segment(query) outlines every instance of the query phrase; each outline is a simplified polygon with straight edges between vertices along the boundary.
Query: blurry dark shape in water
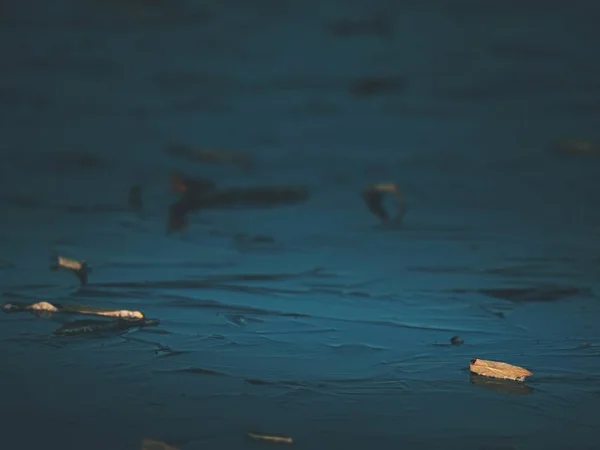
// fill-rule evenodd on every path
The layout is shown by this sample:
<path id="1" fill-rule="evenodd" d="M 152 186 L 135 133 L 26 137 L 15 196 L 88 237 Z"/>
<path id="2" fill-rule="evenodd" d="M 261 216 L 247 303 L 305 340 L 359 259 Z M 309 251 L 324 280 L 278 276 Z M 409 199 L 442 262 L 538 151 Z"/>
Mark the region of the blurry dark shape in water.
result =
<path id="1" fill-rule="evenodd" d="M 236 206 L 276 206 L 280 204 L 285 204 L 303 202 L 309 199 L 309 192 L 307 188 L 302 186 L 259 186 L 231 188 L 216 190 L 214 181 L 200 178 L 191 178 L 175 170 L 171 175 L 171 188 L 181 195 L 180 202 L 186 205 L 189 210 L 193 209 L 229 207 Z M 181 211 L 186 210 L 182 206 Z"/>
<path id="2" fill-rule="evenodd" d="M 147 289 L 166 288 L 182 289 L 207 287 L 214 289 L 214 288 L 237 287 L 243 289 L 248 286 L 227 285 L 223 283 L 230 283 L 254 281 L 283 281 L 307 277 L 312 278 L 328 278 L 336 276 L 327 272 L 322 268 L 315 268 L 307 271 L 292 273 L 253 273 L 211 275 L 198 278 L 191 278 L 172 280 L 130 281 L 108 282 L 95 283 L 94 286 L 98 288 L 97 295 L 107 295 L 99 289 L 102 288 L 143 288 Z M 184 303 L 196 304 L 197 298 L 190 302 L 188 297 L 181 297 Z M 129 292 L 116 294 L 119 296 L 126 295 L 133 295 Z M 298 290 L 290 290 L 290 292 L 298 293 Z M 218 301 L 213 304 L 223 304 Z M 133 298 L 139 298 L 137 294 Z M 86 293 L 90 291 L 86 289 Z"/>
<path id="3" fill-rule="evenodd" d="M 370 185 L 363 189 L 362 196 L 370 212 L 386 223 L 397 225 L 401 224 L 407 209 L 406 206 L 404 197 L 398 187 L 392 183 L 381 183 L 379 184 Z M 384 197 L 388 194 L 395 196 L 397 207 L 397 214 L 392 218 L 383 205 Z"/>
<path id="4" fill-rule="evenodd" d="M 474 269 L 468 267 L 462 266 L 410 266 L 405 268 L 408 271 L 421 272 L 437 274 L 437 273 L 450 274 L 472 274 L 476 272 Z"/>
<path id="5" fill-rule="evenodd" d="M 140 185 L 134 185 L 130 187 L 128 198 L 128 207 L 132 210 L 136 211 L 140 211 L 143 207 L 142 192 Z"/>
<path id="6" fill-rule="evenodd" d="M 480 289 L 475 291 L 493 298 L 515 302 L 548 302 L 562 300 L 569 297 L 580 295 L 589 295 L 592 290 L 565 286 L 538 286 L 540 287 L 522 288 L 508 288 L 486 289 Z"/>
<path id="7" fill-rule="evenodd" d="M 453 345 L 460 345 L 464 344 L 464 340 L 463 340 L 458 336 L 454 336 L 450 339 L 450 343 Z"/>
<path id="8" fill-rule="evenodd" d="M 456 294 L 475 293 L 482 294 L 492 298 L 514 302 L 547 302 L 563 300 L 569 297 L 581 295 L 593 295 L 593 291 L 588 288 L 578 288 L 566 286 L 537 286 L 539 287 L 521 288 L 503 288 L 487 289 L 453 289 L 448 292 Z M 503 314 L 497 314 L 495 315 L 503 316 Z"/>
<path id="9" fill-rule="evenodd" d="M 200 178 L 192 178 L 178 171 L 173 171 L 170 178 L 170 186 L 173 191 L 181 195 L 180 199 L 169 206 L 167 222 L 167 233 L 182 231 L 188 227 L 188 214 L 191 210 L 191 203 L 187 200 L 193 196 L 198 196 L 202 195 L 207 191 L 212 191 L 215 187 L 215 183 L 211 180 Z"/>
<path id="10" fill-rule="evenodd" d="M 88 283 L 88 274 L 92 272 L 91 268 L 89 268 L 86 262 L 68 258 L 61 256 L 56 256 L 56 262 L 50 266 L 51 270 L 57 270 L 62 269 L 67 270 L 75 274 L 82 286 Z"/>
<path id="11" fill-rule="evenodd" d="M 352 20 L 339 20 L 330 22 L 327 26 L 328 31 L 334 35 L 341 37 L 360 36 L 375 36 L 385 38 L 390 38 L 393 33 L 393 26 L 389 18 L 383 14 L 379 14 L 370 18 L 363 18 Z"/>
<path id="12" fill-rule="evenodd" d="M 309 385 L 303 382 L 297 381 L 275 380 L 270 380 L 251 378 L 244 378 L 244 383 L 255 386 L 277 386 L 291 388 L 303 387 L 307 387 Z M 318 383 L 318 387 L 322 387 L 326 385 L 323 383 Z"/>
<path id="13" fill-rule="evenodd" d="M 281 435 L 277 435 L 269 434 L 254 432 L 248 432 L 247 435 L 250 439 L 257 440 L 267 441 L 268 442 L 282 444 L 293 444 L 293 441 L 292 437 Z"/>
<path id="14" fill-rule="evenodd" d="M 188 216 L 190 209 L 189 205 L 185 201 L 180 200 L 170 205 L 168 209 L 167 224 L 166 228 L 168 234 L 185 230 L 189 224 Z"/>
<path id="15" fill-rule="evenodd" d="M 167 232 L 179 231 L 186 228 L 188 221 L 188 214 L 193 211 L 204 209 L 224 209 L 236 207 L 272 207 L 295 204 L 305 202 L 309 199 L 310 195 L 308 189 L 304 187 L 288 186 L 256 186 L 244 188 L 233 188 L 198 192 L 187 188 L 180 199 L 169 207 L 167 228 Z"/>
<path id="16" fill-rule="evenodd" d="M 112 268 L 138 268 L 142 269 L 155 268 L 189 268 L 212 269 L 222 269 L 236 267 L 236 264 L 232 262 L 206 261 L 197 260 L 171 259 L 160 260 L 162 259 L 151 260 L 144 258 L 142 259 L 126 259 L 122 260 L 118 259 L 111 260 L 107 260 L 99 267 Z"/>
<path id="17" fill-rule="evenodd" d="M 273 244 L 277 241 L 272 236 L 264 235 L 255 235 L 251 236 L 244 233 L 239 233 L 234 236 L 234 239 L 238 240 L 237 239 L 252 243 L 262 244 L 266 243 L 267 244 Z"/>
<path id="18" fill-rule="evenodd" d="M 108 321 L 104 320 L 78 320 L 68 322 L 55 330 L 54 334 L 61 336 L 73 336 L 85 334 L 126 331 L 131 328 L 153 326 L 159 325 L 159 321 L 156 319 L 141 319 L 137 320 L 117 319 Z"/>
<path id="19" fill-rule="evenodd" d="M 306 384 L 298 381 L 272 380 L 258 379 L 248 378 L 244 378 L 244 382 L 250 385 L 259 386 L 271 386 L 294 387 L 301 387 Z"/>
<path id="20" fill-rule="evenodd" d="M 179 450 L 179 448 L 169 445 L 164 442 L 146 438 L 141 441 L 141 450 Z"/>
<path id="21" fill-rule="evenodd" d="M 433 346 L 440 347 L 446 347 L 448 348 L 454 346 L 459 346 L 464 344 L 464 341 L 458 336 L 453 336 L 449 341 L 449 343 L 439 343 L 436 341 L 433 345 Z"/>
<path id="22" fill-rule="evenodd" d="M 299 272 L 285 273 L 247 273 L 211 275 L 205 278 L 207 282 L 224 282 L 247 281 L 281 281 L 295 279 L 299 279 L 304 277 L 327 278 L 336 277 L 321 267 L 316 267 L 312 269 Z"/>
<path id="23" fill-rule="evenodd" d="M 579 157 L 588 157 L 592 156 L 596 157 L 600 156 L 600 144 L 584 140 L 568 139 L 557 142 L 553 147 L 552 151 L 560 156 Z"/>
<path id="24" fill-rule="evenodd" d="M 503 395 L 525 395 L 533 393 L 534 389 L 530 386 L 521 382 L 517 381 L 491 378 L 472 373 L 469 376 L 470 383 Z"/>
<path id="25" fill-rule="evenodd" d="M 351 89 L 350 88 L 352 94 L 358 97 L 362 97 L 378 95 L 394 92 L 402 90 L 405 86 L 404 80 L 398 77 L 372 76 L 374 77 L 364 77 L 352 84 Z"/>
<path id="26" fill-rule="evenodd" d="M 199 195 L 207 191 L 213 190 L 216 186 L 215 182 L 208 179 L 195 177 L 195 178 L 190 177 L 178 171 L 173 171 L 170 178 L 170 186 L 173 191 L 182 195 L 188 194 L 190 191 L 195 195 Z"/>
<path id="27" fill-rule="evenodd" d="M 517 277 L 528 277 L 532 275 L 539 274 L 544 274 L 544 271 L 549 268 L 550 264 L 549 263 L 545 264 L 532 264 L 516 266 L 499 267 L 487 269 L 481 271 L 486 274 L 510 277 L 512 278 Z M 556 273 L 557 277 L 561 273 Z"/>
<path id="28" fill-rule="evenodd" d="M 228 376 L 226 374 L 215 370 L 202 368 L 198 367 L 191 367 L 193 368 L 189 368 L 177 370 L 177 372 L 184 373 L 188 373 L 202 375 L 224 376 Z"/>
<path id="29" fill-rule="evenodd" d="M 222 149 L 207 149 L 191 147 L 176 143 L 172 143 L 167 149 L 167 153 L 172 156 L 180 157 L 195 162 L 199 162 L 213 164 L 230 164 L 238 166 L 242 168 L 247 169 L 252 166 L 252 158 L 250 154 L 246 152 L 226 150 Z"/>

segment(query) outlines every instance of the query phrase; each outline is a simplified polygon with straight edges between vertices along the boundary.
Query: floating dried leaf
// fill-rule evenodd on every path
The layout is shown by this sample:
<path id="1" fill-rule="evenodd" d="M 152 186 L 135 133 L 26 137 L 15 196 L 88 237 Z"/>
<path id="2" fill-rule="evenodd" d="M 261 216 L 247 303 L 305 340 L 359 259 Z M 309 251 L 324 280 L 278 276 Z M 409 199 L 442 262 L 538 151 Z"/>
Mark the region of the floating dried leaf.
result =
<path id="1" fill-rule="evenodd" d="M 495 378 L 518 381 L 523 381 L 527 377 L 533 375 L 528 369 L 502 362 L 486 360 L 474 358 L 470 361 L 470 371 L 478 375 Z"/>

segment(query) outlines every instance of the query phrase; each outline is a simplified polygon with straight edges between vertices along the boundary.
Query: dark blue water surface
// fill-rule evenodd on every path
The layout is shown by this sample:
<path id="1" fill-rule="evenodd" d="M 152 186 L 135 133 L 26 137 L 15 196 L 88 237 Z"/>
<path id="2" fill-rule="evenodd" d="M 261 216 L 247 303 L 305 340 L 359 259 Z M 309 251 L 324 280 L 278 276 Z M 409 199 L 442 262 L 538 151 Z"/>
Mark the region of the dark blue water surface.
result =
<path id="1" fill-rule="evenodd" d="M 0 2 L 0 143 L 1 149 L 0 290 L 3 301 L 50 302 L 142 311 L 161 325 L 109 334 L 60 337 L 53 332 L 73 315 L 0 314 L 0 439 L 5 449 L 139 450 L 143 438 L 160 440 L 182 450 L 259 448 L 271 445 L 246 439 L 249 431 L 288 435 L 299 449 L 458 449 L 463 450 L 600 449 L 597 427 L 600 407 L 600 207 L 600 40 L 596 2 L 433 0 L 412 1 L 319 1 L 17 0 Z M 259 185 L 306 185 L 312 194 L 307 202 L 274 208 L 208 209 L 191 214 L 186 231 L 166 234 L 167 207 L 178 196 L 168 189 L 172 170 L 214 180 L 219 188 Z M 401 228 L 384 227 L 362 202 L 361 189 L 370 183 L 391 181 L 401 185 L 409 208 Z M 503 361 L 529 368 L 534 376 L 518 386 L 469 377 L 471 357 Z M 252 167 L 187 161 L 166 151 L 171 144 L 249 152 Z M 69 273 L 48 270 L 55 253 L 85 259 L 93 270 L 85 288 Z M 133 184 L 142 185 L 143 211 L 127 210 L 127 193 Z M 578 154 L 555 152 L 564 138 L 589 142 Z M 457 334 L 465 344 L 448 345 Z"/>

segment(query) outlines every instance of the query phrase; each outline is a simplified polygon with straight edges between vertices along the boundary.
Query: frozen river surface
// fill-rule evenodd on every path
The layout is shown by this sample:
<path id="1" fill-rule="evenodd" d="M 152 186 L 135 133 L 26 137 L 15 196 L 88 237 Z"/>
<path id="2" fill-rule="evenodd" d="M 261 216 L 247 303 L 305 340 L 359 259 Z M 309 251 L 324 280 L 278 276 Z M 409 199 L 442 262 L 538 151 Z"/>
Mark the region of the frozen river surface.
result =
<path id="1" fill-rule="evenodd" d="M 182 450 L 259 448 L 270 445 L 246 440 L 249 430 L 291 436 L 299 449 L 599 450 L 597 426 L 600 403 L 600 208 L 600 151 L 592 145 L 575 156 L 552 151 L 563 138 L 599 142 L 600 90 L 599 36 L 594 2 L 472 1 L 357 2 L 94 0 L 49 2 L 30 0 L 0 2 L 0 114 L 1 148 L 0 291 L 3 302 L 49 302 L 141 311 L 161 324 L 122 333 L 59 337 L 53 331 L 73 317 L 0 314 L 1 441 L 5 449 L 139 450 L 142 438 L 157 439 Z M 312 194 L 308 202 L 275 208 L 209 209 L 192 214 L 185 232 L 166 234 L 167 207 L 177 196 L 168 189 L 172 170 L 214 180 L 218 187 L 286 184 L 307 186 Z M 359 193 L 368 183 L 398 181 L 410 208 L 400 229 L 382 226 L 365 206 Z M 252 167 L 194 162 L 167 153 L 172 144 L 246 151 L 253 157 Z M 531 369 L 533 377 L 518 385 L 473 378 L 468 370 L 471 357 L 504 361 Z M 54 253 L 85 259 L 93 270 L 84 288 L 68 273 L 48 270 Z M 127 192 L 135 184 L 142 185 L 143 211 L 127 210 Z M 460 336 L 464 345 L 449 345 L 452 336 Z"/>

